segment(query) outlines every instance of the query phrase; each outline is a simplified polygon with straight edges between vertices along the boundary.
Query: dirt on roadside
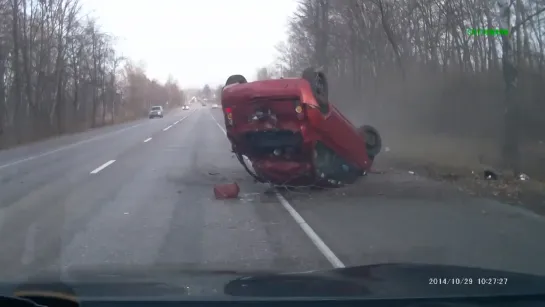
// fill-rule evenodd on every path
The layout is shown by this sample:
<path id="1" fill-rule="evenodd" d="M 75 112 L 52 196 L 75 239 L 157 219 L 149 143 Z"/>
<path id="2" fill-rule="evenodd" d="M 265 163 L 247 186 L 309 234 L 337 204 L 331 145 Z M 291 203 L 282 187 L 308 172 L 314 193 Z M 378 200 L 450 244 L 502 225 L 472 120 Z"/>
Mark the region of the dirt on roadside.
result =
<path id="1" fill-rule="evenodd" d="M 468 195 L 496 199 L 505 203 L 524 208 L 545 216 L 545 182 L 535 179 L 521 180 L 511 175 L 502 174 L 498 174 L 498 178 L 494 180 L 485 178 L 485 171 L 488 169 L 484 166 L 466 165 L 455 166 L 450 163 L 439 163 L 432 160 L 427 160 L 405 157 L 401 154 L 390 154 L 387 152 L 377 159 L 376 168 L 379 171 L 401 170 L 443 182 L 447 182 Z"/>

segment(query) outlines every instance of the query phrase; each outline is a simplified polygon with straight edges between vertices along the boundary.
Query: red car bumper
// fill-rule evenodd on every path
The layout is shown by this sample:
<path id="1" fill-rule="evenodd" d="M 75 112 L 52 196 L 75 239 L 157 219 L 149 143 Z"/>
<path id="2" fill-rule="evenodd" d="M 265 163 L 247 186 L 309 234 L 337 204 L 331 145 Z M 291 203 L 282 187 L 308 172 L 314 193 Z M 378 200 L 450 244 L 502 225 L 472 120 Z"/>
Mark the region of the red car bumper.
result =
<path id="1" fill-rule="evenodd" d="M 357 173 L 361 173 L 367 170 L 358 166 L 352 161 L 344 160 L 346 165 L 350 165 L 350 172 L 345 176 L 341 175 L 332 177 L 322 175 L 325 173 L 331 173 L 324 169 L 341 168 L 327 165 L 332 163 L 329 158 L 323 159 L 318 159 L 317 148 L 329 147 L 323 137 L 305 125 L 301 125 L 300 130 L 282 130 L 289 131 L 300 138 L 298 144 L 299 152 L 293 155 L 293 159 L 288 159 L 271 155 L 266 156 L 253 154 L 252 146 L 256 142 L 249 142 L 245 137 L 248 132 L 242 133 L 228 133 L 228 137 L 233 147 L 233 151 L 238 154 L 245 155 L 250 161 L 256 175 L 264 181 L 275 185 L 296 186 L 313 186 L 326 187 L 337 186 L 342 183 L 350 183 L 354 181 L 352 174 Z M 339 159 L 343 159 L 334 153 L 329 156 L 335 155 Z"/>
<path id="2" fill-rule="evenodd" d="M 270 159 L 264 159 L 260 160 L 256 160 L 252 161 L 253 167 L 259 177 L 266 178 L 267 181 L 276 185 L 305 185 L 312 184 L 315 179 L 313 165 L 309 162 L 279 161 L 277 161 Z"/>

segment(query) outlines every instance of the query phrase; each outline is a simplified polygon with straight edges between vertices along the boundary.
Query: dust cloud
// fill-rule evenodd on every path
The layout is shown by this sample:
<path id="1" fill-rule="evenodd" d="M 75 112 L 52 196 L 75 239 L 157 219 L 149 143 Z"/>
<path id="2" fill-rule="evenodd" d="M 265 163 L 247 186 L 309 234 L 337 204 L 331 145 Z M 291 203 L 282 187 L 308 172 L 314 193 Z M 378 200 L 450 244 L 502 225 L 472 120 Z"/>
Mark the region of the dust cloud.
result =
<path id="1" fill-rule="evenodd" d="M 420 65 L 407 70 L 407 77 L 405 81 L 395 69 L 369 81 L 361 90 L 354 89 L 348 80 L 340 78 L 330 77 L 330 94 L 333 103 L 356 125 L 367 124 L 375 126 L 381 133 L 383 141 L 383 157 L 392 163 L 407 166 L 434 165 L 466 172 L 491 167 L 502 170 L 501 154 L 505 103 L 504 84 L 501 71 L 470 75 L 461 73 L 450 73 L 434 72 L 433 68 L 426 70 Z M 520 121 L 522 170 L 533 177 L 545 179 L 545 143 L 545 124 L 535 114 L 543 114 L 543 105 L 539 103 L 545 92 L 543 86 L 534 75 L 519 73 L 519 79 L 523 85 L 517 101 L 522 107 L 519 116 Z"/>

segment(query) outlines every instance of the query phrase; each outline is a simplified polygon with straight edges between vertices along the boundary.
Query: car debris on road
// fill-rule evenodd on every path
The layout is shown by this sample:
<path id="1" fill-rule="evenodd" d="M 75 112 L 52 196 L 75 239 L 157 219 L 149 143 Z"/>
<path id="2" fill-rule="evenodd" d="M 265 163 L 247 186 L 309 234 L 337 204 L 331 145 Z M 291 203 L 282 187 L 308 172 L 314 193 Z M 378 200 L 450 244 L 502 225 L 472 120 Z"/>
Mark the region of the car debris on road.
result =
<path id="1" fill-rule="evenodd" d="M 216 199 L 229 199 L 238 198 L 239 193 L 240 189 L 237 183 L 235 181 L 234 183 L 222 184 L 216 184 L 214 187 L 214 194 Z"/>
<path id="2" fill-rule="evenodd" d="M 522 181 L 525 181 L 530 180 L 530 177 L 527 175 L 523 173 L 521 173 L 520 175 L 519 173 L 518 179 Z"/>

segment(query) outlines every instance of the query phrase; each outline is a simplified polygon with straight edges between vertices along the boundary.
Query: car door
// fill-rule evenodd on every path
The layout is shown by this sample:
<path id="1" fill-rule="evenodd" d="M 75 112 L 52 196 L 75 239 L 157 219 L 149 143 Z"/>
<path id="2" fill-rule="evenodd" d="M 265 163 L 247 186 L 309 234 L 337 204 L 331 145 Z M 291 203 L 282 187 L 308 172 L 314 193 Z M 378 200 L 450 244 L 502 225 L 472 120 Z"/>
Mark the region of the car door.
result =
<path id="1" fill-rule="evenodd" d="M 323 115 L 323 119 L 316 129 L 321 133 L 325 143 L 341 156 L 355 163 L 364 169 L 370 162 L 367 156 L 365 143 L 363 138 L 358 133 L 351 123 L 335 106 L 331 105 L 328 113 Z"/>

